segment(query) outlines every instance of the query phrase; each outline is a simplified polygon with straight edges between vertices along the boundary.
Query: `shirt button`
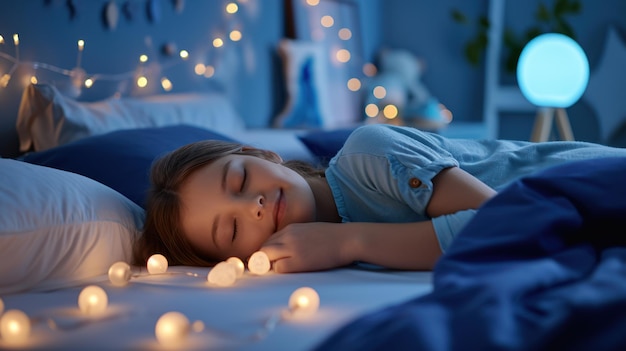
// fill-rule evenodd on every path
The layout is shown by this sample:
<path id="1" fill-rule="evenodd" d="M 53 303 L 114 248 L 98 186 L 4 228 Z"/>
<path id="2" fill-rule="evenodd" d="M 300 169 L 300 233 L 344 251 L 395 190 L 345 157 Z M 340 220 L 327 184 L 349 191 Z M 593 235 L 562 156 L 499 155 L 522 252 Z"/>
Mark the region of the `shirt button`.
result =
<path id="1" fill-rule="evenodd" d="M 409 181 L 409 186 L 412 188 L 417 188 L 421 185 L 421 181 L 419 179 L 415 178 L 411 178 Z"/>

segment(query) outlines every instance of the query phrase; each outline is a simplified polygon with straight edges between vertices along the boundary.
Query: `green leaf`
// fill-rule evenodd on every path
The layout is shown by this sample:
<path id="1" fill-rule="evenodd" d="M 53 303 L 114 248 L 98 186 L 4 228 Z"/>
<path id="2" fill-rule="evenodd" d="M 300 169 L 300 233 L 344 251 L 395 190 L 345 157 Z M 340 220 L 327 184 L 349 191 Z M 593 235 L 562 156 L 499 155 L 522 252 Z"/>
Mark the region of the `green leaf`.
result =
<path id="1" fill-rule="evenodd" d="M 551 17 L 551 15 L 547 7 L 542 3 L 540 3 L 537 10 L 536 15 L 536 19 L 540 22 L 549 22 Z"/>
<path id="2" fill-rule="evenodd" d="M 455 22 L 463 24 L 467 24 L 469 22 L 466 16 L 462 12 L 457 9 L 453 9 L 451 12 L 451 16 Z"/>
<path id="3" fill-rule="evenodd" d="M 487 17 L 485 16 L 480 16 L 478 21 L 479 25 L 482 29 L 486 30 L 490 27 L 490 23 Z"/>
<path id="4" fill-rule="evenodd" d="M 573 39 L 575 39 L 575 36 L 574 31 L 570 24 L 565 21 L 566 20 L 560 19 L 559 18 L 555 27 L 555 31 L 562 34 L 566 35 L 572 38 Z"/>
<path id="5" fill-rule="evenodd" d="M 477 66 L 480 60 L 481 50 L 473 43 L 468 43 L 465 47 L 465 55 L 469 63 L 473 65 L 473 66 Z"/>

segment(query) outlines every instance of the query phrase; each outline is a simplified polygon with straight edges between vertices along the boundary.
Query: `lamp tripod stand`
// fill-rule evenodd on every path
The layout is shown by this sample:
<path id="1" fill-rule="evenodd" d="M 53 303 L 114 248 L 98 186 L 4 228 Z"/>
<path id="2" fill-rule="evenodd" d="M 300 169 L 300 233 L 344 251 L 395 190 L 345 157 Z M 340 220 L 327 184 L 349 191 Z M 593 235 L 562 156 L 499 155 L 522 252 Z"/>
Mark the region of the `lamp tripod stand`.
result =
<path id="1" fill-rule="evenodd" d="M 537 142 L 547 141 L 551 131 L 554 118 L 556 116 L 556 125 L 560 136 L 560 140 L 573 141 L 574 139 L 573 133 L 567 113 L 564 108 L 540 107 L 537 113 L 530 141 Z"/>

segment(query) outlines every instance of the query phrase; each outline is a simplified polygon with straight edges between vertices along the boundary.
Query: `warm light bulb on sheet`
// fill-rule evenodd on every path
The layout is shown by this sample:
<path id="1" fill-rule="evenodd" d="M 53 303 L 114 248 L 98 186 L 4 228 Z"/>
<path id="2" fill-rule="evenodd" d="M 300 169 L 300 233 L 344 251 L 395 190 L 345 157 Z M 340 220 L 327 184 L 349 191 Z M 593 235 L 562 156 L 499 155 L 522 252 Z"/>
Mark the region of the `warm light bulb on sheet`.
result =
<path id="1" fill-rule="evenodd" d="M 290 297 L 289 302 L 289 309 L 291 313 L 291 316 L 298 318 L 307 317 L 317 312 L 319 305 L 320 301 L 318 293 L 313 289 L 309 287 L 301 287 L 293 292 Z"/>
<path id="2" fill-rule="evenodd" d="M 190 323 L 187 317 L 183 313 L 172 311 L 174 312 L 168 312 L 162 315 L 158 320 L 155 327 L 155 335 L 159 343 L 165 346 L 178 346 L 182 340 L 184 340 L 188 334 L 190 329 Z"/>
<path id="3" fill-rule="evenodd" d="M 224 287 L 233 285 L 237 278 L 237 274 L 236 267 L 232 264 L 228 262 L 224 261 L 214 266 L 209 272 L 207 276 L 207 280 L 211 283 L 220 286 Z"/>
<path id="4" fill-rule="evenodd" d="M 161 274 L 166 272 L 168 268 L 168 262 L 166 258 L 166 257 L 161 254 L 154 254 L 148 259 L 147 264 L 147 269 L 150 274 Z"/>
<path id="5" fill-rule="evenodd" d="M 127 263 L 122 261 L 118 261 L 111 265 L 108 271 L 108 275 L 109 279 L 113 285 L 118 286 L 126 286 L 130 279 L 132 274 L 130 265 Z"/>
<path id="6" fill-rule="evenodd" d="M 108 297 L 105 291 L 100 287 L 95 285 L 91 285 L 84 288 L 79 295 L 78 300 L 78 304 L 79 308 L 84 314 L 89 315 L 97 315 L 102 313 L 106 310 L 108 303 Z"/>
<path id="7" fill-rule="evenodd" d="M 17 344 L 25 342 L 28 338 L 30 334 L 31 324 L 29 317 L 23 312 L 19 310 L 13 309 L 5 312 L 0 319 L 0 336 L 3 341 L 10 344 Z"/>
<path id="8" fill-rule="evenodd" d="M 266 253 L 262 251 L 257 251 L 251 255 L 248 261 L 248 269 L 252 274 L 259 275 L 263 275 L 269 272 L 271 265 L 268 257 Z"/>
<path id="9" fill-rule="evenodd" d="M 226 262 L 233 264 L 236 270 L 237 276 L 237 277 L 241 277 L 243 275 L 245 268 L 245 266 L 243 262 L 240 258 L 236 257 L 231 257 L 227 259 Z"/>

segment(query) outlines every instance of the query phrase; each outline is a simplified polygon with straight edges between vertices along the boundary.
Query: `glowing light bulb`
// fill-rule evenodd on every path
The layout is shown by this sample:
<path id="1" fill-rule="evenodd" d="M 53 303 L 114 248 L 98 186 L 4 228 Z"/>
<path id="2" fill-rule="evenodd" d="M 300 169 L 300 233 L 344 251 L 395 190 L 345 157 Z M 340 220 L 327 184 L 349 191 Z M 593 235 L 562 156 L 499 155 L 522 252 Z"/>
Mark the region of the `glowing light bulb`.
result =
<path id="1" fill-rule="evenodd" d="M 251 255 L 248 261 L 248 269 L 252 274 L 261 275 L 268 273 L 271 267 L 269 259 L 266 253 L 261 251 L 257 251 Z"/>
<path id="2" fill-rule="evenodd" d="M 142 54 L 141 56 L 140 54 L 139 61 L 142 63 L 144 63 L 148 61 L 148 56 L 146 54 Z"/>
<path id="3" fill-rule="evenodd" d="M 170 91 L 173 89 L 173 85 L 171 81 L 166 77 L 162 77 L 161 82 L 162 88 L 166 91 Z"/>
<path id="4" fill-rule="evenodd" d="M 372 118 L 377 117 L 379 113 L 379 109 L 377 105 L 372 103 L 369 103 L 365 108 L 365 113 L 368 117 Z"/>
<path id="5" fill-rule="evenodd" d="M 186 60 L 189 56 L 189 52 L 185 50 L 181 50 L 179 53 L 179 56 L 184 60 Z"/>
<path id="6" fill-rule="evenodd" d="M 357 78 L 352 78 L 348 80 L 347 85 L 348 89 L 352 91 L 356 91 L 360 90 L 361 86 L 361 81 Z"/>
<path id="7" fill-rule="evenodd" d="M 100 287 L 95 285 L 91 285 L 84 288 L 79 295 L 78 300 L 78 304 L 79 308 L 84 314 L 89 315 L 95 315 L 102 314 L 106 310 L 108 303 L 108 297 L 105 291 Z"/>
<path id="8" fill-rule="evenodd" d="M 215 284 L 222 287 L 227 286 L 233 285 L 236 280 L 237 276 L 237 272 L 235 266 L 232 264 L 224 261 L 219 263 L 213 267 L 207 275 L 207 279 L 210 283 Z"/>
<path id="9" fill-rule="evenodd" d="M 198 75 L 204 75 L 204 74 L 206 71 L 206 67 L 204 64 L 200 63 L 199 63 L 194 66 L 194 72 Z"/>
<path id="10" fill-rule="evenodd" d="M 31 325 L 29 317 L 22 311 L 13 309 L 5 312 L 0 319 L 0 337 L 6 342 L 10 344 L 18 344 L 27 341 L 30 334 Z"/>
<path id="11" fill-rule="evenodd" d="M 382 86 L 376 86 L 373 90 L 373 96 L 379 99 L 383 99 L 386 95 L 386 89 Z"/>
<path id="12" fill-rule="evenodd" d="M 113 285 L 118 286 L 126 286 L 131 278 L 131 268 L 129 264 L 122 261 L 118 261 L 111 265 L 108 271 L 108 275 L 109 279 Z"/>
<path id="13" fill-rule="evenodd" d="M 18 34 L 14 34 L 13 37 L 14 45 L 17 46 L 19 45 L 19 36 Z"/>
<path id="14" fill-rule="evenodd" d="M 238 41 L 242 39 L 242 35 L 241 31 L 238 30 L 234 30 L 230 32 L 229 37 L 232 41 Z"/>
<path id="15" fill-rule="evenodd" d="M 138 77 L 137 82 L 136 82 L 138 87 L 143 88 L 147 86 L 148 82 L 148 81 L 147 77 L 143 76 L 139 76 L 141 77 Z"/>
<path id="16" fill-rule="evenodd" d="M 91 78 L 87 78 L 84 83 L 84 86 L 87 88 L 91 88 L 93 85 L 94 84 L 94 80 Z"/>
<path id="17" fill-rule="evenodd" d="M 398 109 L 395 105 L 391 104 L 387 105 L 383 108 L 383 115 L 388 119 L 393 119 L 397 117 L 398 115 Z"/>
<path id="18" fill-rule="evenodd" d="M 338 37 L 342 40 L 349 40 L 352 36 L 352 32 L 347 28 L 343 28 L 338 31 Z"/>
<path id="19" fill-rule="evenodd" d="M 213 41 L 213 46 L 217 48 L 222 47 L 224 43 L 222 39 L 220 38 L 215 38 Z"/>
<path id="20" fill-rule="evenodd" d="M 78 49 L 79 51 L 83 51 L 84 49 L 85 44 L 84 40 L 80 39 L 82 40 L 78 40 L 77 45 L 78 45 Z"/>
<path id="21" fill-rule="evenodd" d="M 230 263 L 235 267 L 237 275 L 237 277 L 241 277 L 243 275 L 245 268 L 243 261 L 237 257 L 231 257 L 227 259 L 226 262 Z"/>
<path id="22" fill-rule="evenodd" d="M 235 3 L 228 3 L 226 6 L 226 12 L 230 14 L 233 14 L 237 12 L 238 10 L 238 5 Z"/>
<path id="23" fill-rule="evenodd" d="M 11 78 L 11 75 L 7 74 L 4 74 L 0 79 L 0 86 L 4 88 L 6 88 Z"/>
<path id="24" fill-rule="evenodd" d="M 168 262 L 166 258 L 166 257 L 161 254 L 154 254 L 148 259 L 147 264 L 147 269 L 150 274 L 161 274 L 166 272 L 168 268 Z"/>
<path id="25" fill-rule="evenodd" d="M 289 308 L 292 316 L 298 318 L 307 317 L 317 312 L 319 305 L 320 301 L 319 296 L 316 291 L 312 288 L 308 287 L 301 287 L 293 292 L 290 297 L 289 302 Z"/>
<path id="26" fill-rule="evenodd" d="M 320 20 L 320 24 L 324 27 L 329 28 L 333 26 L 334 24 L 334 19 L 333 17 L 329 15 L 324 15 Z"/>
<path id="27" fill-rule="evenodd" d="M 0 44 L 4 44 L 5 42 L 4 38 L 1 34 L 0 36 Z"/>
<path id="28" fill-rule="evenodd" d="M 351 54 L 349 50 L 345 49 L 341 49 L 336 52 L 336 58 L 339 62 L 344 63 L 348 62 L 351 58 Z"/>
<path id="29" fill-rule="evenodd" d="M 215 68 L 213 66 L 209 65 L 208 64 L 205 68 L 205 71 L 204 76 L 207 78 L 212 78 L 215 73 Z"/>
<path id="30" fill-rule="evenodd" d="M 187 317 L 183 313 L 172 311 L 174 312 L 168 312 L 162 315 L 158 320 L 155 327 L 155 335 L 159 343 L 165 346 L 175 346 L 179 345 L 181 341 L 185 339 L 189 332 L 190 328 L 190 323 Z"/>

